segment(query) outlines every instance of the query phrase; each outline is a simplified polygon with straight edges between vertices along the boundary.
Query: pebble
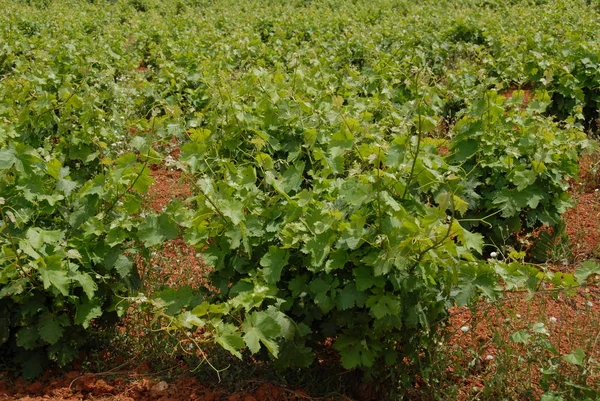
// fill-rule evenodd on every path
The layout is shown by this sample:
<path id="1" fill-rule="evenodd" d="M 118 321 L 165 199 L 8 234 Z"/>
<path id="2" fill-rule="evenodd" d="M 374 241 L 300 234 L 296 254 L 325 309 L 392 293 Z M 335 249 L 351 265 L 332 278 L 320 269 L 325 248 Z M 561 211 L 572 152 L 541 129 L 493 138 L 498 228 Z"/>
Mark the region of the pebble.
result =
<path id="1" fill-rule="evenodd" d="M 168 385 L 165 381 L 161 381 L 151 387 L 151 391 L 154 393 L 158 393 L 163 392 L 168 389 L 169 386 Z"/>

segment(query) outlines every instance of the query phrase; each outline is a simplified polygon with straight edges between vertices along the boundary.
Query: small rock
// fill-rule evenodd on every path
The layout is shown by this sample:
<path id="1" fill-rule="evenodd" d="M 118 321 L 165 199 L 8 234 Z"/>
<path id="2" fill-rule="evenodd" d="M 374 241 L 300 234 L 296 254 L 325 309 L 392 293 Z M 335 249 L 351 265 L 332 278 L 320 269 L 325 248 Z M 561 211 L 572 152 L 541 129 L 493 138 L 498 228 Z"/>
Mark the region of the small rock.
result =
<path id="1" fill-rule="evenodd" d="M 164 381 L 161 381 L 151 387 L 151 392 L 156 393 L 164 392 L 169 386 L 167 385 L 169 384 Z"/>

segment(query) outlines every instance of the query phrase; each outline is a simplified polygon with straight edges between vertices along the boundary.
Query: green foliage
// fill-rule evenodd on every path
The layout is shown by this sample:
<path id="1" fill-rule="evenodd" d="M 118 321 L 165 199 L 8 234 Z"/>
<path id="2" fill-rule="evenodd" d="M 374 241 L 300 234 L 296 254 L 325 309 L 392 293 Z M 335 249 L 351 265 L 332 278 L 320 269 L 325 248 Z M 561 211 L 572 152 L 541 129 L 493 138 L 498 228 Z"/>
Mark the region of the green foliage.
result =
<path id="1" fill-rule="evenodd" d="M 494 92 L 488 92 L 483 99 L 475 101 L 466 115 L 457 122 L 454 128 L 456 134 L 450 142 L 451 160 L 460 165 L 468 179 L 467 192 L 462 196 L 470 209 L 465 218 L 471 221 L 470 226 L 486 235 L 489 241 L 499 248 L 516 243 L 515 234 L 526 235 L 542 225 L 553 227 L 559 225 L 562 213 L 571 205 L 566 178 L 575 176 L 578 171 L 578 159 L 582 151 L 591 146 L 581 131 L 571 127 L 561 128 L 541 115 L 551 99 L 545 91 L 536 91 L 526 108 L 523 107 L 523 92 L 515 91 L 509 99 Z"/>
<path id="2" fill-rule="evenodd" d="M 141 216 L 129 216 L 124 203 L 140 203 L 147 186 L 140 185 L 149 170 L 146 164 L 138 162 L 139 155 L 125 154 L 116 160 L 114 168 L 106 168 L 104 173 L 93 175 L 97 167 L 81 161 L 75 177 L 68 165 L 69 159 L 59 160 L 48 156 L 59 152 L 53 152 L 52 147 L 36 150 L 20 142 L 6 141 L 4 154 L 11 154 L 0 170 L 0 186 L 2 195 L 0 209 L 0 266 L 0 309 L 7 324 L 4 328 L 2 353 L 17 353 L 31 365 L 35 359 L 41 366 L 25 366 L 25 375 L 30 376 L 38 372 L 46 358 L 62 365 L 70 361 L 75 355 L 93 321 L 100 325 L 100 317 L 115 313 L 119 298 L 136 287 L 136 272 L 132 256 L 143 250 L 144 235 L 139 228 Z M 91 170 L 86 177 L 84 170 Z"/>

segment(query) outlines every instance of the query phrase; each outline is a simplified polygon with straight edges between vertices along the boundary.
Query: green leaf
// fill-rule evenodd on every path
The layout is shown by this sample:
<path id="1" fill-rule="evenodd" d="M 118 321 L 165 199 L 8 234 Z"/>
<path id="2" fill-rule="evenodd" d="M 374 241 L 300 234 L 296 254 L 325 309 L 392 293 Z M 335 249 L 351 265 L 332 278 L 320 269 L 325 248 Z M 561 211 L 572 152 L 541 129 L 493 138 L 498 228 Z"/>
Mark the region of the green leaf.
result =
<path id="1" fill-rule="evenodd" d="M 463 161 L 470 158 L 472 156 L 479 150 L 480 146 L 480 142 L 474 139 L 470 139 L 453 144 L 452 151 L 454 154 L 454 159 L 459 162 Z"/>
<path id="2" fill-rule="evenodd" d="M 136 191 L 140 194 L 146 194 L 148 191 L 151 185 L 154 181 L 150 175 L 150 169 L 146 167 L 139 175 L 136 180 L 132 187 Z"/>
<path id="3" fill-rule="evenodd" d="M 600 274 L 600 264 L 598 264 L 594 261 L 590 260 L 586 260 L 588 261 L 583 262 L 581 266 L 574 272 L 574 276 L 579 284 L 583 284 L 587 282 L 587 278 L 595 274 Z"/>
<path id="4" fill-rule="evenodd" d="M 296 340 L 298 341 L 290 341 L 286 342 L 282 345 L 280 353 L 275 363 L 275 368 L 285 368 L 294 367 L 307 368 L 311 366 L 315 357 L 315 353 L 311 348 L 306 346 L 304 342 Z"/>
<path id="5" fill-rule="evenodd" d="M 128 257 L 122 254 L 118 256 L 118 257 L 112 267 L 119 275 L 122 278 L 128 277 L 133 268 L 133 261 Z"/>
<path id="6" fill-rule="evenodd" d="M 59 178 L 57 182 L 56 188 L 67 196 L 70 196 L 73 190 L 79 185 L 77 182 L 64 178 Z"/>
<path id="7" fill-rule="evenodd" d="M 13 166 L 17 159 L 15 153 L 13 149 L 7 148 L 9 149 L 0 150 L 0 170 L 9 169 Z"/>
<path id="8" fill-rule="evenodd" d="M 63 328 L 59 322 L 52 313 L 48 312 L 44 312 L 40 317 L 38 325 L 40 338 L 50 344 L 54 344 L 62 337 L 63 333 Z"/>
<path id="9" fill-rule="evenodd" d="M 192 288 L 188 286 L 183 286 L 178 288 L 167 288 L 157 292 L 154 294 L 153 298 L 162 302 L 162 307 L 165 313 L 172 316 L 180 312 L 191 304 L 194 299 L 194 292 Z M 196 309 L 191 312 L 197 316 L 201 316 L 197 313 L 195 313 Z"/>
<path id="10" fill-rule="evenodd" d="M 380 319 L 386 316 L 391 315 L 395 316 L 399 314 L 401 305 L 399 300 L 390 295 L 384 293 L 378 290 L 375 294 L 368 297 L 366 301 L 366 306 L 370 308 L 371 313 L 376 319 Z"/>
<path id="11" fill-rule="evenodd" d="M 216 330 L 215 341 L 225 349 L 238 358 L 242 360 L 242 355 L 240 351 L 245 345 L 244 340 L 241 335 L 237 331 L 237 327 L 232 324 L 227 324 L 220 322 L 215 326 Z"/>
<path id="12" fill-rule="evenodd" d="M 252 353 L 257 353 L 260 349 L 260 343 L 262 343 L 274 357 L 277 357 L 279 349 L 278 345 L 275 341 L 276 338 L 281 335 L 281 326 L 271 317 L 264 313 L 258 312 L 253 312 L 244 322 L 242 328 L 245 333 L 243 337 L 244 341 Z"/>
<path id="13" fill-rule="evenodd" d="M 67 274 L 67 272 L 62 266 L 62 261 L 60 255 L 52 255 L 44 258 L 38 267 L 38 268 L 45 290 L 53 286 L 60 291 L 61 295 L 67 296 L 69 292 L 69 285 L 71 281 Z"/>
<path id="14" fill-rule="evenodd" d="M 85 273 L 78 273 L 71 276 L 74 281 L 79 283 L 82 288 L 89 299 L 93 299 L 96 289 L 97 291 L 97 284 L 89 274 L 84 272 Z"/>
<path id="15" fill-rule="evenodd" d="M 366 298 L 366 294 L 362 291 L 358 291 L 354 283 L 348 283 L 342 290 L 337 293 L 336 302 L 337 305 L 340 310 L 345 310 L 353 308 L 355 306 L 359 307 L 363 307 L 365 303 Z"/>
<path id="16" fill-rule="evenodd" d="M 567 362 L 571 364 L 579 366 L 583 366 L 585 359 L 585 354 L 584 350 L 580 347 L 579 346 L 576 350 L 568 354 L 564 355 L 563 354 L 563 359 Z"/>
<path id="17" fill-rule="evenodd" d="M 517 186 L 517 191 L 521 191 L 530 186 L 536 181 L 537 177 L 537 172 L 530 170 L 525 170 L 521 171 L 516 171 L 512 179 L 513 183 Z"/>
<path id="18" fill-rule="evenodd" d="M 47 353 L 49 358 L 57 363 L 59 367 L 63 367 L 67 364 L 71 362 L 79 355 L 79 351 L 77 347 L 73 347 L 70 342 L 60 341 L 55 344 L 48 346 Z"/>
<path id="19" fill-rule="evenodd" d="M 216 337 L 216 342 L 232 354 L 242 360 L 242 356 L 239 350 L 243 348 L 245 343 L 243 337 L 238 333 L 232 333 L 230 334 L 220 335 Z"/>
<path id="20" fill-rule="evenodd" d="M 93 319 L 100 317 L 103 313 L 100 303 L 97 299 L 84 299 L 83 302 L 78 305 L 74 321 L 76 325 L 77 324 L 81 325 L 87 329 Z"/>
<path id="21" fill-rule="evenodd" d="M 559 394 L 554 392 L 547 392 L 541 395 L 540 401 L 565 401 L 563 397 Z"/>
<path id="22" fill-rule="evenodd" d="M 435 129 L 437 125 L 437 121 L 435 117 L 431 116 L 421 115 L 416 115 L 413 120 L 414 126 L 422 133 L 426 133 L 430 132 Z"/>
<path id="23" fill-rule="evenodd" d="M 268 252 L 260 259 L 260 264 L 263 268 L 263 274 L 267 283 L 272 284 L 276 284 L 280 280 L 282 269 L 287 265 L 289 257 L 290 256 L 288 251 L 271 245 Z"/>
<path id="24" fill-rule="evenodd" d="M 203 327 L 207 324 L 205 321 L 201 319 L 193 313 L 189 311 L 185 311 L 177 316 L 177 323 L 182 327 L 188 329 Z"/>
<path id="25" fill-rule="evenodd" d="M 307 291 L 308 275 L 304 274 L 295 277 L 289 281 L 288 285 L 288 289 L 293 292 L 291 296 L 296 297 L 300 296 L 303 292 Z"/>
<path id="26" fill-rule="evenodd" d="M 362 365 L 362 356 L 361 350 L 357 347 L 349 347 L 340 351 L 342 366 L 347 370 L 355 368 Z"/>
<path id="27" fill-rule="evenodd" d="M 244 211 L 244 207 L 243 203 L 237 200 L 231 199 L 223 199 L 219 204 L 220 211 L 224 216 L 229 217 L 234 225 L 237 225 L 245 219 Z"/>
<path id="28" fill-rule="evenodd" d="M 166 213 L 162 213 L 158 218 L 158 230 L 161 236 L 168 240 L 174 239 L 179 236 L 179 230 L 177 224 L 171 216 Z"/>
<path id="29" fill-rule="evenodd" d="M 17 346 L 21 347 L 26 350 L 32 350 L 36 348 L 39 337 L 38 327 L 34 326 L 29 326 L 27 327 L 23 327 L 19 329 L 16 335 L 16 340 Z"/>
<path id="30" fill-rule="evenodd" d="M 60 172 L 62 167 L 62 165 L 60 161 L 56 159 L 50 159 L 46 164 L 47 174 L 54 178 L 54 179 L 58 180 L 60 176 Z"/>
<path id="31" fill-rule="evenodd" d="M 482 249 L 484 244 L 484 238 L 481 234 L 477 233 L 472 233 L 468 230 L 464 230 L 463 233 L 462 242 L 465 247 L 469 249 L 473 249 L 479 253 L 482 253 Z"/>
<path id="32" fill-rule="evenodd" d="M 22 365 L 22 369 L 23 377 L 28 380 L 38 377 L 42 373 L 44 372 L 44 366 L 41 359 L 37 353 L 31 356 L 24 361 Z"/>
<path id="33" fill-rule="evenodd" d="M 517 331 L 510 336 L 510 339 L 514 342 L 523 344 L 527 344 L 528 343 L 531 336 L 526 332 L 524 331 Z"/>
<path id="34" fill-rule="evenodd" d="M 154 215 L 148 216 L 142 225 L 138 228 L 138 238 L 143 241 L 146 247 L 151 247 L 159 244 L 167 239 L 173 239 L 178 237 L 179 232 L 177 223 L 166 213 L 163 213 L 158 216 Z"/>
<path id="35" fill-rule="evenodd" d="M 316 268 L 321 267 L 329 254 L 331 247 L 331 243 L 333 239 L 333 234 L 328 230 L 320 234 L 310 238 L 304 245 L 303 251 L 311 255 L 311 265 Z"/>
<path id="36" fill-rule="evenodd" d="M 358 291 L 364 291 L 374 286 L 379 287 L 383 286 L 386 280 L 385 276 L 380 276 L 374 277 L 373 269 L 367 266 L 360 266 L 352 270 L 355 280 L 356 287 Z"/>
<path id="37" fill-rule="evenodd" d="M 346 335 L 341 335 L 334 343 L 334 348 L 340 352 L 342 366 L 346 369 L 351 369 L 362 366 L 369 367 L 373 366 L 375 358 L 374 350 L 368 346 L 366 340 L 362 340 Z"/>

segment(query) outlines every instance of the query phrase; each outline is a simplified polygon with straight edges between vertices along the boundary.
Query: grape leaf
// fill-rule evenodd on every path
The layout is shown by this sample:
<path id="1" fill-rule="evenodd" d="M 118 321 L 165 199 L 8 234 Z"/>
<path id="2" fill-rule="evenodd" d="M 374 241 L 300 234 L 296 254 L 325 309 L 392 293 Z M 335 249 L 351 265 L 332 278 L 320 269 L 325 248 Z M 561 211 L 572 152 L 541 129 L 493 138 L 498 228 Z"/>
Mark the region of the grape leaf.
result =
<path id="1" fill-rule="evenodd" d="M 13 166 L 17 159 L 14 150 L 10 148 L 2 150 L 0 150 L 0 170 L 9 169 Z"/>
<path id="2" fill-rule="evenodd" d="M 336 302 L 338 308 L 342 310 L 346 310 L 351 308 L 355 306 L 362 307 L 364 306 L 366 298 L 366 294 L 364 292 L 357 290 L 354 283 L 348 283 L 342 290 L 337 293 Z"/>
<path id="3" fill-rule="evenodd" d="M 53 286 L 59 290 L 62 295 L 67 296 L 68 294 L 68 286 L 71 281 L 66 272 L 62 267 L 61 259 L 60 255 L 52 255 L 44 258 L 38 267 L 38 268 L 45 290 Z"/>
<path id="4" fill-rule="evenodd" d="M 253 312 L 244 322 L 242 328 L 245 333 L 243 337 L 244 341 L 252 353 L 257 353 L 260 349 L 260 343 L 262 343 L 274 357 L 277 357 L 279 349 L 278 344 L 274 341 L 281 333 L 281 327 L 272 317 L 260 312 Z"/>
<path id="5" fill-rule="evenodd" d="M 143 169 L 141 173 L 135 178 L 135 182 L 131 188 L 141 194 L 145 194 L 149 191 L 150 185 L 154 182 L 150 174 L 150 169 L 142 167 Z"/>
<path id="6" fill-rule="evenodd" d="M 22 367 L 22 371 L 24 379 L 32 379 L 40 375 L 44 371 L 44 367 L 42 363 L 42 359 L 38 355 L 40 354 L 35 353 L 34 356 L 29 357 L 23 362 Z"/>
<path id="7" fill-rule="evenodd" d="M 94 294 L 97 289 L 97 285 L 91 276 L 87 273 L 81 273 L 79 272 L 71 276 L 73 280 L 79 283 L 82 288 L 89 299 L 93 298 Z"/>
<path id="8" fill-rule="evenodd" d="M 35 326 L 29 326 L 20 328 L 16 335 L 16 342 L 18 346 L 26 350 L 31 350 L 35 349 L 39 336 L 38 328 Z"/>
<path id="9" fill-rule="evenodd" d="M 242 355 L 240 351 L 244 346 L 245 342 L 241 335 L 237 331 L 236 325 L 229 324 L 225 324 L 221 322 L 216 326 L 217 333 L 215 337 L 215 341 L 232 354 L 242 360 Z"/>
<path id="10" fill-rule="evenodd" d="M 133 266 L 133 261 L 128 257 L 122 254 L 117 257 L 117 258 L 112 267 L 118 273 L 121 278 L 125 278 L 131 273 Z"/>
<path id="11" fill-rule="evenodd" d="M 74 322 L 81 325 L 87 329 L 93 319 L 100 317 L 103 313 L 100 303 L 97 299 L 85 299 L 82 303 L 77 306 L 76 316 L 75 314 Z"/>
<path id="12" fill-rule="evenodd" d="M 53 314 L 49 312 L 44 312 L 40 317 L 38 325 L 40 338 L 50 344 L 54 344 L 62 337 L 63 333 L 63 328 L 59 322 Z"/>
<path id="13" fill-rule="evenodd" d="M 370 308 L 371 313 L 375 318 L 380 319 L 388 315 L 398 315 L 400 312 L 400 301 L 378 290 L 374 295 L 369 296 L 366 301 L 366 306 Z"/>
<path id="14" fill-rule="evenodd" d="M 237 200 L 231 199 L 223 199 L 220 203 L 220 210 L 223 215 L 230 218 L 232 223 L 235 225 L 237 225 L 244 220 L 245 217 L 243 209 L 243 203 Z"/>
<path id="15" fill-rule="evenodd" d="M 281 273 L 283 268 L 287 265 L 289 257 L 289 252 L 283 249 L 281 249 L 275 246 L 270 246 L 268 252 L 260 259 L 260 264 L 263 268 L 263 274 L 265 279 L 267 283 L 272 284 L 277 283 L 280 279 Z"/>

